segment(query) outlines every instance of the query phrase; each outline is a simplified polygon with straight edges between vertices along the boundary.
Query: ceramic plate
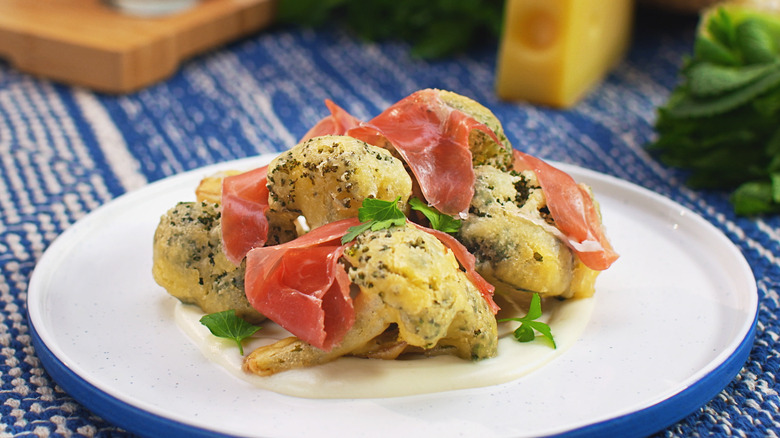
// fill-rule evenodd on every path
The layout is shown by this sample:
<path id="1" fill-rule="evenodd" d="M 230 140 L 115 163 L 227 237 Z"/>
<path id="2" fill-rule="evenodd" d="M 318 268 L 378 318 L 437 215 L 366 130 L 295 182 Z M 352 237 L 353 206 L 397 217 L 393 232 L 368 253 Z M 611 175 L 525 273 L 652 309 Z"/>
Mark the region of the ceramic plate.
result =
<path id="1" fill-rule="evenodd" d="M 543 367 L 515 381 L 501 385 L 396 398 L 317 400 L 291 397 L 261 390 L 208 361 L 173 321 L 173 300 L 151 279 L 151 242 L 159 217 L 176 202 L 193 199 L 197 181 L 219 169 L 250 169 L 270 161 L 270 155 L 208 167 L 170 178 L 118 198 L 73 225 L 52 244 L 37 265 L 28 289 L 28 312 L 36 351 L 50 375 L 77 400 L 107 420 L 138 434 L 152 436 L 293 436 L 316 430 L 319 437 L 370 436 L 531 436 L 563 434 L 569 436 L 643 436 L 672 424 L 711 399 L 739 372 L 752 346 L 757 312 L 756 284 L 750 268 L 738 249 L 715 227 L 691 211 L 663 197 L 623 181 L 575 167 L 560 165 L 578 180 L 591 185 L 600 201 L 608 233 L 621 258 L 598 278 L 594 314 L 579 340 L 568 350 Z"/>

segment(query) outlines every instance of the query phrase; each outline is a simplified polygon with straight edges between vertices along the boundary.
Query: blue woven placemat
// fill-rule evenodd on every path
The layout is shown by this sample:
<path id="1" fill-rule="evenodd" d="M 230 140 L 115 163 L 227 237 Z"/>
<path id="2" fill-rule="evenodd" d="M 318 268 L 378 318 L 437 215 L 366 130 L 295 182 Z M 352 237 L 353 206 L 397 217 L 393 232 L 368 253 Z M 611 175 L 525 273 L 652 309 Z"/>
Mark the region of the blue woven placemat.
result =
<path id="1" fill-rule="evenodd" d="M 638 21 L 635 40 L 627 59 L 575 109 L 564 111 L 499 101 L 494 94 L 495 47 L 487 47 L 447 60 L 429 61 L 409 58 L 409 47 L 400 43 L 365 43 L 342 31 L 317 31 L 287 28 L 273 29 L 191 60 L 170 80 L 127 96 L 109 96 L 33 78 L 0 61 L 0 324 L 0 436 L 122 436 L 126 433 L 97 417 L 64 393 L 43 369 L 31 343 L 25 312 L 26 289 L 31 273 L 46 247 L 66 228 L 97 207 L 127 191 L 180 172 L 216 162 L 287 149 L 327 112 L 322 101 L 328 97 L 365 120 L 413 91 L 428 87 L 449 89 L 473 98 L 494 110 L 515 146 L 544 158 L 568 162 L 637 183 L 685 205 L 715 224 L 743 251 L 756 275 L 761 302 L 755 344 L 744 368 L 729 386 L 704 407 L 658 435 L 669 436 L 728 435 L 771 435 L 780 428 L 777 376 L 780 353 L 777 320 L 780 241 L 780 217 L 738 218 L 733 215 L 725 193 L 693 191 L 682 186 L 683 173 L 659 164 L 643 148 L 654 136 L 655 107 L 663 103 L 677 80 L 676 72 L 692 44 L 695 20 L 682 18 L 665 23 L 656 15 Z"/>

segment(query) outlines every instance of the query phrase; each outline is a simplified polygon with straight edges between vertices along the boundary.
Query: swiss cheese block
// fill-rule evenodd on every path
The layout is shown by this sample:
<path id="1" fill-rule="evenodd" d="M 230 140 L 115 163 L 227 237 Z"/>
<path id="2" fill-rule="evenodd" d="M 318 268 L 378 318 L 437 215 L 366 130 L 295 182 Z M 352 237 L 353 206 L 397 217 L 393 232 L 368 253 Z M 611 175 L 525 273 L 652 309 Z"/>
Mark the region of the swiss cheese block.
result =
<path id="1" fill-rule="evenodd" d="M 498 96 L 507 100 L 520 100 L 557 107 L 569 107 L 575 104 L 621 60 L 630 42 L 634 5 L 634 0 L 507 0 L 505 9 L 504 28 L 498 55 L 496 89 Z"/>

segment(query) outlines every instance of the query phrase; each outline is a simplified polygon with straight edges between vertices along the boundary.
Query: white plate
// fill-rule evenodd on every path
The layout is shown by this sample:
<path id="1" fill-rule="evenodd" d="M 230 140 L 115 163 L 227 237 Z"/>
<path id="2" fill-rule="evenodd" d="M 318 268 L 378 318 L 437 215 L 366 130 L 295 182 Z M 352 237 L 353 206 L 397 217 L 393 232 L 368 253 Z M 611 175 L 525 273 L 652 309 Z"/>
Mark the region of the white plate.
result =
<path id="1" fill-rule="evenodd" d="M 171 299 L 151 278 L 151 241 L 159 216 L 178 201 L 192 199 L 197 181 L 219 169 L 248 169 L 269 162 L 270 155 L 203 168 L 167 179 L 114 200 L 71 227 L 52 244 L 37 265 L 28 289 L 28 313 L 36 351 L 50 375 L 76 399 L 104 418 L 137 434 L 153 436 L 212 436 L 216 432 L 229 435 L 291 436 L 314 432 L 321 437 L 359 436 L 532 436 L 545 435 L 602 436 L 612 432 L 624 436 L 642 436 L 674 423 L 711 399 L 735 376 L 747 358 L 753 341 L 757 311 L 757 295 L 754 277 L 742 254 L 719 230 L 697 215 L 674 202 L 624 181 L 567 165 L 559 165 L 578 180 L 591 185 L 600 201 L 609 236 L 622 258 L 598 278 L 594 316 L 576 344 L 546 366 L 514 382 L 496 386 L 398 398 L 318 400 L 295 398 L 257 389 L 210 362 L 173 322 Z"/>

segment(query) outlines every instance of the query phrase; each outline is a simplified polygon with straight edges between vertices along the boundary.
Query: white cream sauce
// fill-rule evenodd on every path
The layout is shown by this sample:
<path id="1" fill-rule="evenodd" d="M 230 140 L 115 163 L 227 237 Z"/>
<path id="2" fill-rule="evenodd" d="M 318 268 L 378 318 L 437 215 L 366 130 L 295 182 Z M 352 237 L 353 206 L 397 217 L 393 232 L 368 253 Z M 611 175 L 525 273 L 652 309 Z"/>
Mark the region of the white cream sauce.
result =
<path id="1" fill-rule="evenodd" d="M 539 335 L 535 341 L 528 343 L 519 343 L 511 336 L 518 322 L 499 323 L 499 336 L 498 355 L 493 358 L 474 362 L 451 356 L 441 356 L 400 360 L 386 360 L 343 357 L 326 364 L 303 369 L 286 371 L 270 376 L 262 377 L 246 373 L 242 370 L 242 357 L 234 341 L 215 337 L 199 321 L 203 314 L 199 307 L 176 303 L 175 316 L 177 324 L 197 345 L 207 358 L 223 367 L 232 374 L 261 388 L 283 394 L 307 398 L 384 398 L 488 386 L 509 382 L 532 372 L 563 353 L 579 339 L 591 316 L 594 298 L 567 301 L 549 300 L 543 303 L 544 315 L 539 320 L 549 324 L 557 345 L 557 349 Z M 244 341 L 244 354 L 291 335 L 271 321 L 259 324 L 263 327 L 250 339 Z"/>

